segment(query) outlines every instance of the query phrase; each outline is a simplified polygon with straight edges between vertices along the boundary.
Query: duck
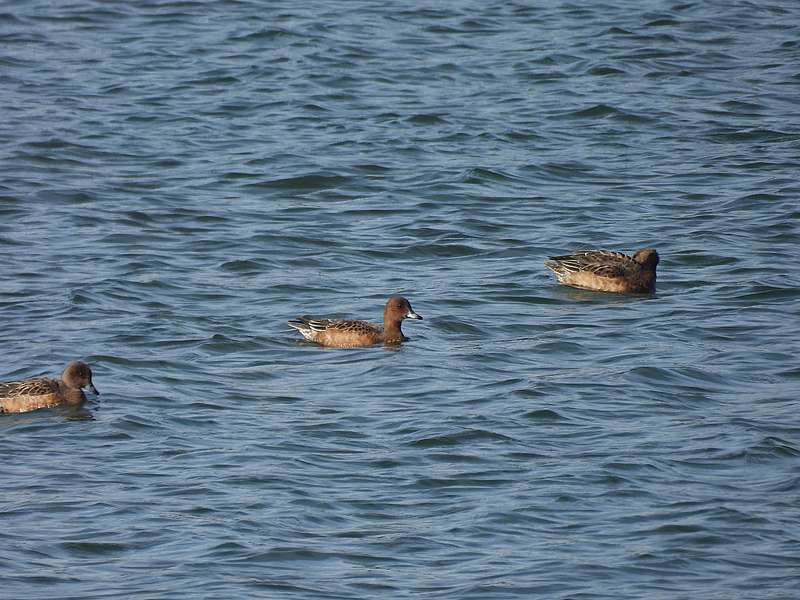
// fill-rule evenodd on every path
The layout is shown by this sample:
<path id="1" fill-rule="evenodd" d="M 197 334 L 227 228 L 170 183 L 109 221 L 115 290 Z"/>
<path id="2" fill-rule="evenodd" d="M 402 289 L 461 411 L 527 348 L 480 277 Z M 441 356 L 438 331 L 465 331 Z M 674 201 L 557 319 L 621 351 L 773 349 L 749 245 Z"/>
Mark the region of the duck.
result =
<path id="1" fill-rule="evenodd" d="M 61 405 L 79 405 L 87 399 L 82 389 L 87 387 L 97 396 L 99 392 L 92 382 L 92 373 L 89 365 L 80 361 L 73 361 L 68 364 L 62 374 L 60 379 L 55 379 L 43 377 L 9 382 L 0 382 L 0 413 L 23 413 L 43 408 Z"/>
<path id="2" fill-rule="evenodd" d="M 621 252 L 600 249 L 579 251 L 569 255 L 551 257 L 544 261 L 545 266 L 554 272 L 559 283 L 578 288 L 605 292 L 628 293 L 655 293 L 656 277 L 656 268 L 659 262 L 659 255 L 655 248 L 644 248 L 629 256 Z"/>
<path id="3" fill-rule="evenodd" d="M 317 319 L 306 315 L 288 321 L 289 326 L 297 330 L 308 340 L 327 347 L 348 348 L 365 347 L 381 343 L 389 345 L 397 345 L 409 339 L 403 335 L 401 324 L 404 319 L 423 320 L 422 316 L 414 312 L 409 301 L 404 296 L 392 295 L 385 304 L 383 326 L 362 320 Z"/>

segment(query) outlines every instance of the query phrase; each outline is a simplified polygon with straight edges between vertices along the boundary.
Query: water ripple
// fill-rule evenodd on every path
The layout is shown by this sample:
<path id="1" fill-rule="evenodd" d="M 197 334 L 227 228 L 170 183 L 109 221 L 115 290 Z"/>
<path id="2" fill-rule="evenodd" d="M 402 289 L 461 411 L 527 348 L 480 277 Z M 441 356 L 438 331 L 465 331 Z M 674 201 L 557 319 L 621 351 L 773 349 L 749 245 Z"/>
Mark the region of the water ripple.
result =
<path id="1" fill-rule="evenodd" d="M 792 4 L 677 3 L 660 5 L 466 3 L 444 6 L 323 3 L 312 9 L 284 2 L 147 0 L 135 4 L 23 2 L 0 9 L 0 74 L 6 119 L 0 121 L 0 307 L 3 312 L 4 380 L 59 373 L 73 357 L 91 362 L 101 394 L 82 407 L 2 415 L 3 491 L 0 574 L 7 597 L 66 597 L 495 598 L 792 597 L 798 587 L 798 380 L 797 153 L 798 9 Z M 635 251 L 654 244 L 662 256 L 656 295 L 628 297 L 558 287 L 542 264 L 545 257 L 589 246 Z M 301 340 L 285 323 L 301 313 L 380 320 L 383 303 L 393 293 L 406 294 L 425 321 L 403 324 L 410 341 L 398 348 L 327 350 Z"/>

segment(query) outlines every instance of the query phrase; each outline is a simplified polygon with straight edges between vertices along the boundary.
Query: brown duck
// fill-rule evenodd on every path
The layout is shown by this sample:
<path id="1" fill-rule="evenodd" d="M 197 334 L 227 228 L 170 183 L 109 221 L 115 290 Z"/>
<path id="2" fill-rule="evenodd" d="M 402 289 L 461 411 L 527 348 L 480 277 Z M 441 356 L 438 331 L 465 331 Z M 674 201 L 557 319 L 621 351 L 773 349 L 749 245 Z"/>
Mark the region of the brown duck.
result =
<path id="1" fill-rule="evenodd" d="M 312 341 L 324 346 L 344 348 L 363 347 L 380 343 L 391 344 L 398 344 L 408 339 L 402 334 L 401 323 L 406 318 L 418 320 L 424 318 L 414 312 L 408 300 L 401 296 L 391 296 L 384 307 L 384 326 L 360 320 L 344 320 L 316 319 L 309 316 L 304 316 L 288 321 L 289 325 L 299 331 L 307 340 Z"/>
<path id="2" fill-rule="evenodd" d="M 81 388 L 88 387 L 94 394 L 100 395 L 92 382 L 92 373 L 90 368 L 85 362 L 73 361 L 67 365 L 60 379 L 38 378 L 8 382 L 0 382 L 0 413 L 18 413 L 31 411 L 41 408 L 51 407 L 59 405 L 78 405 L 87 399 Z"/>
<path id="3" fill-rule="evenodd" d="M 551 257 L 543 263 L 554 272 L 559 283 L 579 288 L 607 292 L 630 293 L 651 293 L 655 292 L 656 276 L 656 267 L 659 261 L 659 255 L 653 247 L 637 251 L 632 257 L 622 253 L 605 250 L 593 250 L 579 251 L 570 255 Z"/>

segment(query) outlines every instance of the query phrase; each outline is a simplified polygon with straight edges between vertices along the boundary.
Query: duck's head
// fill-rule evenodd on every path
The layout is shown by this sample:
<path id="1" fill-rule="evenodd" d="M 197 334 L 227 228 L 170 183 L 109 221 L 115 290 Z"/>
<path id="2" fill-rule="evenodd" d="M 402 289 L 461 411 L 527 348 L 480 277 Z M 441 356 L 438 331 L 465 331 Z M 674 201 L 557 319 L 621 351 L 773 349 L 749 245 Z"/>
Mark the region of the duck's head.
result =
<path id="1" fill-rule="evenodd" d="M 92 379 L 92 373 L 90 367 L 85 363 L 81 361 L 73 361 L 68 364 L 62 375 L 62 381 L 68 386 L 72 388 L 81 389 L 88 387 L 94 394 L 99 395 L 99 392 L 93 384 Z"/>
<path id="2" fill-rule="evenodd" d="M 638 251 L 633 256 L 634 260 L 642 265 L 651 269 L 655 269 L 659 262 L 659 256 L 655 248 L 646 248 Z"/>
<path id="3" fill-rule="evenodd" d="M 400 321 L 406 318 L 420 320 L 424 318 L 422 316 L 414 312 L 409 301 L 404 297 L 397 295 L 390 297 L 385 306 L 384 313 L 384 319 L 389 320 Z"/>

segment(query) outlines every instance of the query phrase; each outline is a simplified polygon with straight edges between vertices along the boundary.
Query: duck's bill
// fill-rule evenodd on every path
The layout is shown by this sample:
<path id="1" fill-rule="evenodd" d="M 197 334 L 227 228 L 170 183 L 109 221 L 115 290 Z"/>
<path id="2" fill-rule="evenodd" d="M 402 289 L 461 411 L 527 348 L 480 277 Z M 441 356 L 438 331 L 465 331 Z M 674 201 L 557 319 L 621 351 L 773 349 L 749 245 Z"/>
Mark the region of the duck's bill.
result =
<path id="1" fill-rule="evenodd" d="M 90 390 L 96 395 L 100 395 L 100 393 L 94 385 L 95 384 L 91 383 L 89 385 Z"/>
<path id="2" fill-rule="evenodd" d="M 422 316 L 412 311 L 408 311 L 410 312 L 406 315 L 406 318 L 419 320 L 423 320 Z"/>

